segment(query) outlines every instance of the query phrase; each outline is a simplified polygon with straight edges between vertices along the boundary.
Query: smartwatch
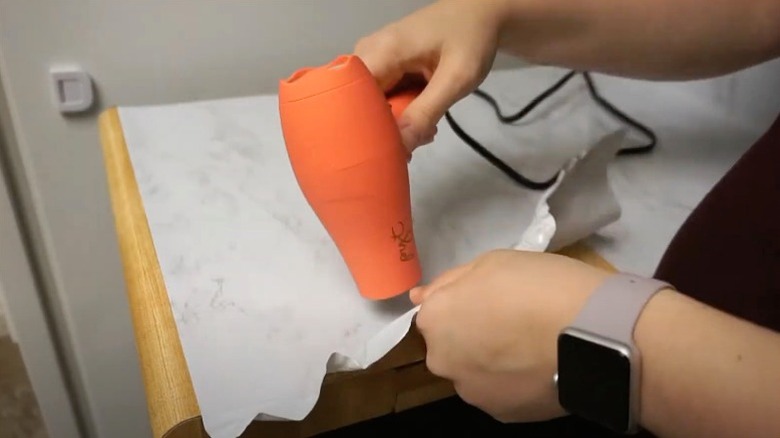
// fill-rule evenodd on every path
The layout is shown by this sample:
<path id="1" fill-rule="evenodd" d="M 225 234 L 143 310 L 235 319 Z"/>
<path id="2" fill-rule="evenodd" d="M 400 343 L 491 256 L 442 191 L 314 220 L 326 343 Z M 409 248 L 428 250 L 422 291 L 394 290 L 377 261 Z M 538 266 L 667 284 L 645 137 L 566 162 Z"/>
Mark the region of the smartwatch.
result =
<path id="1" fill-rule="evenodd" d="M 571 325 L 560 331 L 557 343 L 558 368 L 554 381 L 557 387 L 559 403 L 567 412 L 604 426 L 618 433 L 631 434 L 639 430 L 639 412 L 641 365 L 640 354 L 634 343 L 633 336 L 635 324 L 645 305 L 656 292 L 673 287 L 661 281 L 625 274 L 617 274 L 610 277 L 593 292 Z"/>

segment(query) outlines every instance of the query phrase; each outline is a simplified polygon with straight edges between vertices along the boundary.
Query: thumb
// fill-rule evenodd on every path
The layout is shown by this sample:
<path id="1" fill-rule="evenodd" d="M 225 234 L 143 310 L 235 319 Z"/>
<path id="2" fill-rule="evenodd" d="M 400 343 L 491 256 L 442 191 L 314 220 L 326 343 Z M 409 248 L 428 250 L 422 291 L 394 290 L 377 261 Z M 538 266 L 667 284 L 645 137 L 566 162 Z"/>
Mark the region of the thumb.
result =
<path id="1" fill-rule="evenodd" d="M 471 269 L 474 264 L 468 263 L 449 270 L 441 274 L 428 285 L 426 286 L 419 286 L 412 289 L 409 292 L 410 299 L 414 305 L 419 305 L 433 293 L 440 289 L 457 280 Z"/>
<path id="2" fill-rule="evenodd" d="M 374 77 L 380 88 L 384 91 L 388 91 L 400 81 L 405 72 L 403 65 L 406 57 L 398 56 L 399 52 L 397 48 L 401 43 L 396 40 L 387 37 L 381 38 L 377 35 L 371 36 L 362 38 L 355 46 L 353 52 L 364 64 L 369 71 Z"/>
<path id="3" fill-rule="evenodd" d="M 411 151 L 420 146 L 431 142 L 436 132 L 436 125 L 450 107 L 469 93 L 475 88 L 478 76 L 471 73 L 475 68 L 472 63 L 460 61 L 452 55 L 441 59 L 429 82 L 418 96 L 408 106 L 401 117 L 399 125 L 403 142 L 407 149 Z"/>

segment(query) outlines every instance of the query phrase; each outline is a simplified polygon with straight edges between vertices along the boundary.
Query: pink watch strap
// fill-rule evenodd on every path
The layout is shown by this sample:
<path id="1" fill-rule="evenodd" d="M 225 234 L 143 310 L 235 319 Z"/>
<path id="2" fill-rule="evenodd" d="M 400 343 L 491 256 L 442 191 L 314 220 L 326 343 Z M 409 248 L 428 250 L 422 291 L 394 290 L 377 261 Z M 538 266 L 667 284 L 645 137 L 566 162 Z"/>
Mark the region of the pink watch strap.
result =
<path id="1" fill-rule="evenodd" d="M 672 289 L 671 285 L 661 281 L 621 273 L 610 277 L 593 292 L 570 327 L 585 331 L 621 342 L 627 345 L 633 345 L 633 333 L 636 322 L 644 307 L 651 297 L 657 292 L 663 289 Z"/>

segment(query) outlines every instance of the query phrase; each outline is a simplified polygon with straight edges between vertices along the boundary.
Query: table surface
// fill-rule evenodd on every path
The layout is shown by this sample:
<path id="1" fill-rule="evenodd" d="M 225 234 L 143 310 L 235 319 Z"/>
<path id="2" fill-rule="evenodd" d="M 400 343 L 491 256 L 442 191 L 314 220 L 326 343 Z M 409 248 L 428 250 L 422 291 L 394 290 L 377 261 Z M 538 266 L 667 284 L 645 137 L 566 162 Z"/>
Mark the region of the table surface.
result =
<path id="1" fill-rule="evenodd" d="M 100 116 L 99 124 L 111 199 L 136 341 L 154 436 L 205 436 L 198 406 L 149 228 L 125 141 L 118 111 L 111 107 Z M 255 422 L 244 435 L 276 433 L 286 436 L 304 436 L 350 424 L 390 412 L 405 409 L 452 395 L 453 391 L 449 384 L 430 375 L 424 367 L 424 343 L 416 331 L 412 330 L 402 342 L 381 360 L 365 371 L 341 373 L 327 376 L 323 385 L 323 394 L 311 415 L 301 422 Z M 611 265 L 585 246 L 575 245 L 560 252 L 606 269 L 612 269 Z M 392 403 L 377 403 L 377 389 L 393 396 Z M 377 408 L 362 412 L 354 405 L 364 399 Z M 346 410 L 343 401 L 335 402 L 348 393 L 353 399 Z M 390 386 L 386 384 L 388 371 L 392 371 Z M 334 418 L 334 410 L 342 413 Z"/>
<path id="2" fill-rule="evenodd" d="M 663 250 L 682 221 L 708 190 L 760 133 L 737 128 L 715 113 L 667 87 L 617 80 L 605 84 L 601 90 L 616 104 L 656 129 L 664 146 L 652 155 L 623 161 L 611 170 L 611 182 L 623 209 L 622 219 L 581 244 L 560 251 L 568 255 L 607 269 L 627 270 L 650 275 Z M 135 176 L 117 109 L 109 109 L 100 116 L 100 134 L 132 318 L 154 436 L 205 436 L 198 405 Z M 424 367 L 424 342 L 413 329 L 399 345 L 368 370 L 326 376 L 319 402 L 310 415 L 301 422 L 254 422 L 244 435 L 263 435 L 306 436 L 449 396 L 454 392 L 449 384 L 430 375 Z M 461 124 L 471 132 L 494 132 L 504 135 L 510 127 L 496 125 L 495 120 L 472 117 Z M 512 73 L 485 84 L 488 91 L 497 92 Z M 699 129 L 685 129 L 680 120 Z M 658 111 L 659 105 L 671 110 Z M 457 106 L 452 113 L 459 115 Z"/>

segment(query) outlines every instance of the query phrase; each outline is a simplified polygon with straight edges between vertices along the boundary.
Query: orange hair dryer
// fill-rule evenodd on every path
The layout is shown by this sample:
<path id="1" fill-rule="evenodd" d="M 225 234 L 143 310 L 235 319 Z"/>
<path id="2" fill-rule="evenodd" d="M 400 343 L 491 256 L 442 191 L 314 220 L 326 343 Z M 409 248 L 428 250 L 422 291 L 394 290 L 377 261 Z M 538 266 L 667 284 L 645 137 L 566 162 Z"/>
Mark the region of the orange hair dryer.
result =
<path id="1" fill-rule="evenodd" d="M 333 240 L 346 264 L 361 295 L 372 300 L 387 299 L 408 291 L 421 281 L 421 270 L 413 230 L 407 162 L 408 153 L 403 147 L 396 119 L 416 94 L 413 90 L 386 97 L 362 61 L 354 55 L 338 57 L 327 65 L 300 69 L 279 84 L 279 107 L 282 129 L 287 151 L 294 174 L 305 198 Z"/>

